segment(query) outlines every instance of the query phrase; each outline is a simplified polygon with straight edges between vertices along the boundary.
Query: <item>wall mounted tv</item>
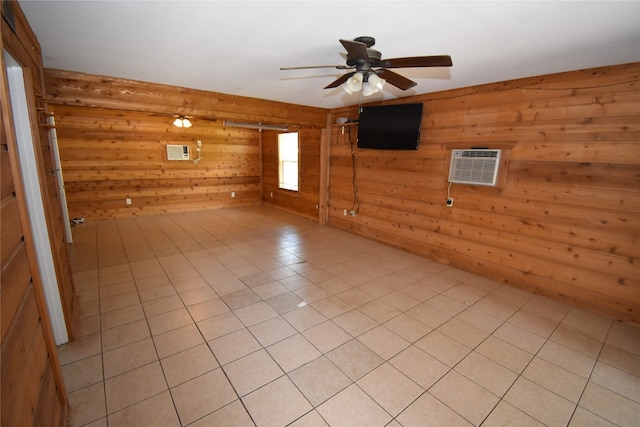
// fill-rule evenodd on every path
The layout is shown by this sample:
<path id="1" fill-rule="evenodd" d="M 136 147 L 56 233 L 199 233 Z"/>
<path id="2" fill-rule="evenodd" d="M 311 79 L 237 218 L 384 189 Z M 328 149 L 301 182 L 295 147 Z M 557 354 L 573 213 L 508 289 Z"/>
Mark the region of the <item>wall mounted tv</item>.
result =
<path id="1" fill-rule="evenodd" d="M 423 103 L 402 104 L 379 106 L 365 106 L 361 107 L 359 118 L 357 147 L 362 148 L 392 150 L 417 150 L 419 145 Z"/>

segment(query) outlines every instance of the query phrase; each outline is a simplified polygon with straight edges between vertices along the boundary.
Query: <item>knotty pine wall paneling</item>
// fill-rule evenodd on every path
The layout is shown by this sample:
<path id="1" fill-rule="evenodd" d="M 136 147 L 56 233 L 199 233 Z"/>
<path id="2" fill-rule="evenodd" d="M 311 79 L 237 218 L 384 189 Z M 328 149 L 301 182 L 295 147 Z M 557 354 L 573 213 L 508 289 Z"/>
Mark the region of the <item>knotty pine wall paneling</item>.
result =
<path id="1" fill-rule="evenodd" d="M 3 271 L 0 276 L 1 352 L 1 426 L 45 425 L 52 426 L 65 426 L 68 409 L 68 402 L 41 282 L 27 208 L 25 190 L 21 174 L 7 82 L 6 67 L 3 55 L 1 62 L 0 99 L 2 118 L 0 129 L 0 150 L 1 250 L 0 263 Z M 32 117 L 38 117 L 36 94 L 42 92 L 42 68 L 39 44 L 17 2 L 3 3 L 1 27 L 0 52 L 5 49 L 22 65 Z M 65 315 L 69 316 L 75 296 L 64 239 L 54 240 L 64 233 L 60 222 L 54 220 L 60 207 L 55 197 L 45 191 L 51 186 L 47 183 L 43 193 L 47 224 L 51 231 L 50 236 Z M 49 173 L 42 169 L 52 161 L 44 155 L 49 148 L 45 130 L 39 132 L 35 123 L 32 130 L 39 162 L 35 165 L 41 177 Z M 68 283 L 60 282 L 66 278 Z"/>
<path id="2" fill-rule="evenodd" d="M 298 132 L 299 150 L 299 187 L 298 191 L 279 189 L 278 140 L 278 132 L 272 131 L 263 131 L 263 178 L 264 198 L 265 202 L 308 218 L 317 222 L 319 220 L 320 192 L 320 151 L 323 129 L 317 128 L 292 129 L 289 131 Z"/>
<path id="3" fill-rule="evenodd" d="M 271 164 L 262 164 L 261 137 L 257 130 L 223 126 L 224 119 L 244 122 L 292 125 L 304 129 L 321 128 L 326 124 L 327 110 L 129 80 L 56 70 L 46 70 L 47 100 L 54 111 L 70 216 L 92 219 L 229 207 L 262 203 L 262 173 L 269 175 Z M 196 143 L 202 141 L 202 159 L 196 164 L 191 161 L 166 161 L 166 144 L 189 145 L 192 159 L 196 159 Z M 193 127 L 182 130 L 172 125 L 174 114 L 192 116 Z M 306 205 L 291 204 L 288 209 L 306 216 Z M 126 199 L 131 199 L 131 205 L 126 205 Z"/>
<path id="4" fill-rule="evenodd" d="M 386 103 L 423 102 L 424 106 L 420 146 L 418 151 L 355 150 L 355 163 L 360 210 L 355 217 L 343 216 L 343 210 L 352 207 L 353 196 L 351 151 L 341 126 L 331 125 L 329 192 L 329 224 L 501 282 L 555 298 L 628 321 L 640 322 L 640 63 L 623 65 L 522 79 L 394 100 Z M 496 188 L 455 184 L 451 186 L 452 208 L 444 206 L 447 195 L 448 156 L 451 148 L 508 147 L 509 161 L 502 170 L 503 182 Z M 338 116 L 357 120 L 357 107 L 332 110 L 332 124 Z"/>

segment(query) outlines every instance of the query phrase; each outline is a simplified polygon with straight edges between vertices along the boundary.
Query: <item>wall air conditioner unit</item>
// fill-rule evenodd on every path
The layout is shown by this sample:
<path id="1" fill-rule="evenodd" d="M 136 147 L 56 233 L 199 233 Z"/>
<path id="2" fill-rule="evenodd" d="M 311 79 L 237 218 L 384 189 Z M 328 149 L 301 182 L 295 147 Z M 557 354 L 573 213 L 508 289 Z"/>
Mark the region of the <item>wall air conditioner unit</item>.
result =
<path id="1" fill-rule="evenodd" d="M 190 160 L 189 149 L 189 145 L 167 145 L 167 160 Z"/>
<path id="2" fill-rule="evenodd" d="M 493 150 L 489 149 L 453 149 L 451 155 L 451 159 L 448 182 L 453 183 L 495 186 L 498 174 L 501 150 L 497 149 Z"/>

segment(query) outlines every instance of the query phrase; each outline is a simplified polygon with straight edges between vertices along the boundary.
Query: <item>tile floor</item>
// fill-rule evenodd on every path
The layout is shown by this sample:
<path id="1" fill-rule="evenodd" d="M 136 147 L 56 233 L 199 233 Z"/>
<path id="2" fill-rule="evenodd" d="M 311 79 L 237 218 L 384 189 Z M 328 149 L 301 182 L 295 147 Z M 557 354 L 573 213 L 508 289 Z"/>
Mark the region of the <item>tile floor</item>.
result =
<path id="1" fill-rule="evenodd" d="M 75 227 L 72 262 L 79 303 L 76 341 L 58 348 L 71 406 L 71 425 L 110 426 L 501 426 L 640 426 L 640 329 L 510 287 L 263 206 L 90 222 Z"/>

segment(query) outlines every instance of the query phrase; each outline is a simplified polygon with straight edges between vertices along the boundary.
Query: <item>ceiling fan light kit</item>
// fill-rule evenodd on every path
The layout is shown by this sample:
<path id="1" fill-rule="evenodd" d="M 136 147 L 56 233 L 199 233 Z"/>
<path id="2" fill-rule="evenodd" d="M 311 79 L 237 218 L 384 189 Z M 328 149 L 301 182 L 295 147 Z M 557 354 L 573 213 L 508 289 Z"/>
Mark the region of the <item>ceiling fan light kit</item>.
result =
<path id="1" fill-rule="evenodd" d="M 315 68 L 334 68 L 342 70 L 354 70 L 343 75 L 325 87 L 325 90 L 341 86 L 346 93 L 351 94 L 361 91 L 363 96 L 369 96 L 382 90 L 387 82 L 402 90 L 406 90 L 417 85 L 417 83 L 389 69 L 392 68 L 444 67 L 452 67 L 451 57 L 447 55 L 425 56 L 383 59 L 380 52 L 371 48 L 375 43 L 375 37 L 364 36 L 351 40 L 339 40 L 347 51 L 346 65 L 328 65 L 293 67 L 281 67 L 280 70 L 289 70 Z"/>

